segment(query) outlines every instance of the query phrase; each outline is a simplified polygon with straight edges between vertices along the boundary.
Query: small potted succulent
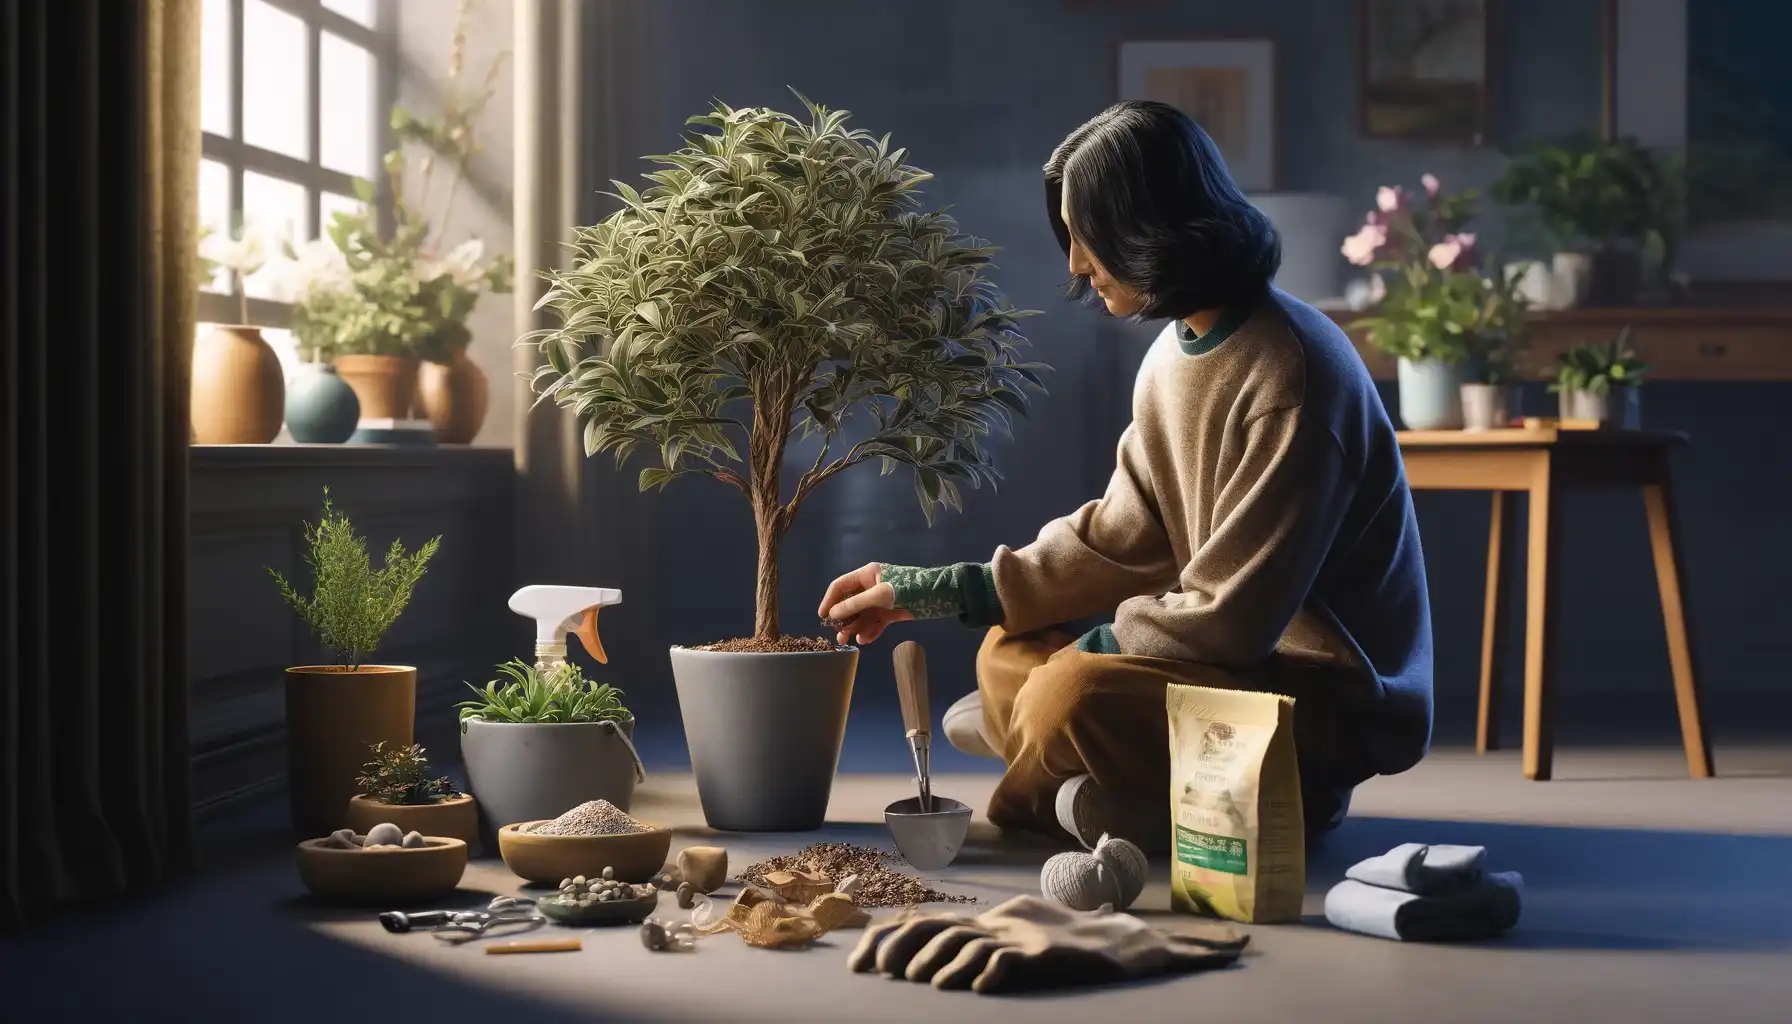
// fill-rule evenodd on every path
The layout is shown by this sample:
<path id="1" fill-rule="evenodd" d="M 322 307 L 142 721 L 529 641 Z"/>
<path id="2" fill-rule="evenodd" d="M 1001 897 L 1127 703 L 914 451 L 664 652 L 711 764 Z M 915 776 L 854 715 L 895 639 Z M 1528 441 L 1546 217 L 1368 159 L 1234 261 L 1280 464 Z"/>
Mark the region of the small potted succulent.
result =
<path id="1" fill-rule="evenodd" d="M 1583 344 L 1559 356 L 1555 380 L 1549 389 L 1558 394 L 1560 415 L 1563 419 L 1597 422 L 1602 429 L 1638 429 L 1640 425 L 1640 398 L 1638 389 L 1649 369 L 1630 346 L 1630 327 L 1625 327 L 1615 338 L 1604 344 Z"/>
<path id="2" fill-rule="evenodd" d="M 462 754 L 472 791 L 491 831 L 513 823 L 555 818 L 571 808 L 600 798 L 625 811 L 645 773 L 632 741 L 635 719 L 622 701 L 623 691 L 586 678 L 575 664 L 531 665 L 518 659 L 498 666 L 499 677 L 482 688 L 469 683 L 477 698 L 459 704 Z"/>
<path id="3" fill-rule="evenodd" d="M 382 740 L 369 746 L 370 759 L 364 764 L 356 782 L 361 792 L 349 801 L 345 827 L 363 835 L 381 823 L 392 823 L 406 833 L 415 831 L 424 835 L 462 839 L 471 847 L 478 844 L 477 812 L 472 797 L 459 791 L 452 780 L 444 776 L 433 776 L 423 746 L 390 746 Z"/>
<path id="4" fill-rule="evenodd" d="M 306 562 L 314 577 L 311 595 L 301 595 L 278 570 L 268 569 L 284 597 L 324 647 L 336 655 L 335 664 L 296 666 L 285 670 L 285 688 L 289 794 L 294 828 L 302 839 L 324 836 L 342 828 L 349 800 L 361 790 L 357 784 L 369 745 L 382 742 L 391 748 L 407 748 L 413 743 L 416 667 L 366 664 L 382 637 L 402 613 L 440 543 L 438 536 L 410 555 L 394 540 L 380 569 L 373 568 L 364 538 L 356 534 L 347 516 L 333 506 L 326 487 L 320 522 L 305 525 Z"/>

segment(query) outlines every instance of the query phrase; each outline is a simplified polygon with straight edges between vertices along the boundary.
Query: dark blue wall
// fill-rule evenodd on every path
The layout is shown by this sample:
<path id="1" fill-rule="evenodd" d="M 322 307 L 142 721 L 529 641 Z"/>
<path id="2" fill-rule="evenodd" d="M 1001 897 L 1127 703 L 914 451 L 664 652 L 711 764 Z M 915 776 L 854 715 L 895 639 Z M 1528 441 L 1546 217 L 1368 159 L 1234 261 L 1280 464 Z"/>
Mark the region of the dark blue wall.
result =
<path id="1" fill-rule="evenodd" d="M 608 73 L 625 77 L 629 102 L 606 129 L 623 155 L 674 148 L 684 119 L 717 98 L 734 105 L 794 105 L 786 86 L 855 114 L 858 125 L 891 135 L 936 176 L 929 197 L 953 206 L 966 227 L 1007 247 L 1000 277 L 1016 304 L 1049 311 L 1029 324 L 1041 357 L 1056 366 L 1051 395 L 1001 456 L 1008 483 L 927 530 L 905 475 L 881 479 L 870 469 L 838 478 L 809 502 L 789 539 L 783 565 L 786 628 L 809 628 L 824 581 L 869 559 L 922 564 L 985 558 L 997 543 L 1024 544 L 1044 521 L 1097 494 L 1109 472 L 1134 369 L 1151 332 L 1064 305 L 1053 293 L 1065 270 L 1043 215 L 1038 168 L 1064 133 L 1114 99 L 1114 44 L 1121 39 L 1251 35 L 1277 39 L 1281 187 L 1369 198 L 1376 185 L 1432 171 L 1463 187 L 1488 181 L 1501 167 L 1496 152 L 1369 141 L 1358 137 L 1354 4 L 1336 0 L 1159 3 L 1103 11 L 1058 0 L 921 1 L 898 4 L 801 0 L 749 4 L 722 0 L 659 0 Z M 1651 422 L 1692 431 L 1696 445 L 1679 460 L 1693 595 L 1708 687 L 1719 695 L 1786 695 L 1779 582 L 1792 570 L 1779 529 L 1792 479 L 1781 445 L 1792 422 L 1783 385 L 1661 384 L 1646 395 Z M 627 537 L 605 537 L 629 599 L 605 635 L 644 718 L 673 716 L 666 643 L 700 642 L 751 629 L 753 531 L 745 503 L 732 491 L 698 478 L 645 500 L 642 525 Z M 1569 504 L 1562 676 L 1564 742 L 1592 737 L 1620 718 L 1660 739 L 1673 736 L 1671 693 L 1639 497 L 1590 494 Z M 1600 105 L 1599 4 L 1592 0 L 1508 0 L 1496 34 L 1493 143 L 1502 144 L 1594 126 Z M 1484 495 L 1423 495 L 1418 501 L 1436 608 L 1440 733 L 1460 738 L 1472 725 L 1488 510 Z M 969 689 L 975 640 L 950 622 L 911 629 L 932 651 L 938 704 Z M 889 703 L 888 644 L 867 652 L 854 717 Z M 1720 728 L 1762 721 L 1761 712 L 1734 702 L 1714 710 Z M 593 170 L 596 179 L 639 172 L 626 162 Z M 599 471 L 604 486 L 629 487 L 633 477 Z"/>

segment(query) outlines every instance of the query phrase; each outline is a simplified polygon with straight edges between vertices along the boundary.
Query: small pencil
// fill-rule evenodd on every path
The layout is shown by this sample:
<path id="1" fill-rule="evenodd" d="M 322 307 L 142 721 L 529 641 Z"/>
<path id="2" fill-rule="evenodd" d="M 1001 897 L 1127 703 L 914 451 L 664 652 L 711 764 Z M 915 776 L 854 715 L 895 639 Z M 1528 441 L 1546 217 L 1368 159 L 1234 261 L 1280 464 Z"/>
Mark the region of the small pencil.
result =
<path id="1" fill-rule="evenodd" d="M 485 947 L 485 953 L 490 954 L 531 953 L 573 951 L 582 950 L 582 941 L 578 938 L 517 942 L 489 945 Z"/>

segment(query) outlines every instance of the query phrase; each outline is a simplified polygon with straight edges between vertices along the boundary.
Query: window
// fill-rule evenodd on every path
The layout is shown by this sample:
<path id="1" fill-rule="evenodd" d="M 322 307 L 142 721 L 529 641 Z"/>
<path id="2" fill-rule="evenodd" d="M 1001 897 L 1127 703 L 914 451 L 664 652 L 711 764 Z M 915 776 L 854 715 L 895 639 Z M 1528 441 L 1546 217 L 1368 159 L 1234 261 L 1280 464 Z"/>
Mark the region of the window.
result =
<path id="1" fill-rule="evenodd" d="M 359 208 L 354 179 L 380 180 L 378 163 L 387 135 L 384 116 L 395 90 L 390 0 L 204 0 L 201 79 L 203 148 L 199 177 L 201 226 L 222 234 L 247 224 L 272 244 L 317 239 L 335 211 Z M 268 270 L 247 277 L 239 298 L 229 272 L 220 272 L 202 288 L 199 312 L 204 332 L 214 323 L 242 320 L 242 296 L 247 298 L 248 322 L 264 328 L 264 334 L 289 366 L 298 358 L 286 326 L 291 309 L 280 301 Z"/>

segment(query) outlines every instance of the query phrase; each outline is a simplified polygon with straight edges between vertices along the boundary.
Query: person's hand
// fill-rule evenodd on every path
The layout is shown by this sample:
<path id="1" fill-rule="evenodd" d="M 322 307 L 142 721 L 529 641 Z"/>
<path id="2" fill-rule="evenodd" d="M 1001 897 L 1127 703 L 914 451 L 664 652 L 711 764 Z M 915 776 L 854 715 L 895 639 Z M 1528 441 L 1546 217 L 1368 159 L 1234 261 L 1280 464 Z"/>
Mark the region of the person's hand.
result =
<path id="1" fill-rule="evenodd" d="M 837 642 L 843 645 L 853 641 L 863 644 L 874 642 L 892 622 L 913 621 L 913 614 L 894 608 L 895 593 L 891 585 L 881 581 L 881 563 L 873 562 L 838 578 L 828 587 L 818 613 L 823 620 L 837 629 Z"/>
<path id="2" fill-rule="evenodd" d="M 1018 896 L 982 914 L 923 913 L 871 926 L 847 962 L 853 972 L 872 972 L 947 989 L 970 989 L 982 993 L 1109 983 L 1148 975 L 1222 968 L 1236 961 L 1249 940 L 1226 927 L 1208 927 L 1200 934 L 1165 934 L 1133 915 L 1112 912 L 1111 907 L 1083 913 L 1034 896 Z"/>

